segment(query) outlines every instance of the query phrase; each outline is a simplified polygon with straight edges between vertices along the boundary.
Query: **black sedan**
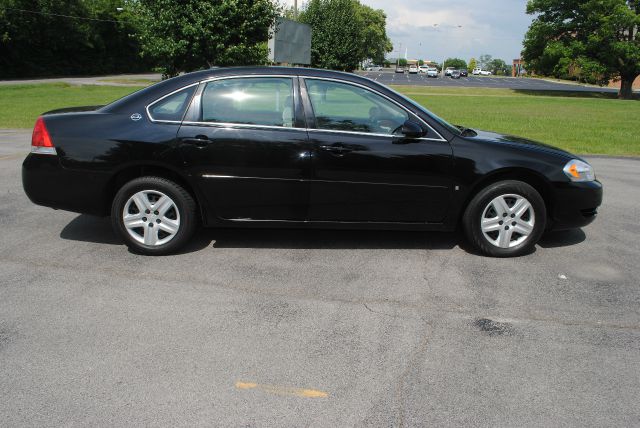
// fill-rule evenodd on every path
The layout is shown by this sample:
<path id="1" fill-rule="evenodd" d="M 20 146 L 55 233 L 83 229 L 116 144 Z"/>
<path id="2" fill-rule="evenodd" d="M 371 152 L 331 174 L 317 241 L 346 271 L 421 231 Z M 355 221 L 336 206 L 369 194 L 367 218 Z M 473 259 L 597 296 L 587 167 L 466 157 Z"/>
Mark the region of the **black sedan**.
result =
<path id="1" fill-rule="evenodd" d="M 82 213 L 111 216 L 114 229 L 134 251 L 152 255 L 173 253 L 186 243 L 199 227 L 279 227 L 452 231 L 462 226 L 469 241 L 482 253 L 493 256 L 515 256 L 530 252 L 546 229 L 582 227 L 593 221 L 602 199 L 602 187 L 589 163 L 564 151 L 525 139 L 454 126 L 397 92 L 374 81 L 353 74 L 302 68 L 249 67 L 205 70 L 166 80 L 102 107 L 73 108 L 45 113 L 35 123 L 31 152 L 23 163 L 23 185 L 28 196 L 35 204 Z"/>

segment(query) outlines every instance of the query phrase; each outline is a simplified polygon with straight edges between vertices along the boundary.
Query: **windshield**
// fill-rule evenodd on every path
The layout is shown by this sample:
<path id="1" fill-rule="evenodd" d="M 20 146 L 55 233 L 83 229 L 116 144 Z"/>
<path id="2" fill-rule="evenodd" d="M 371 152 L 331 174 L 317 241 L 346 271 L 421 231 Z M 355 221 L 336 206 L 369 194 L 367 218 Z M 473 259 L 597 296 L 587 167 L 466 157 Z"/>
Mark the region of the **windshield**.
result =
<path id="1" fill-rule="evenodd" d="M 435 114 L 428 110 L 426 108 L 410 98 L 406 96 L 391 88 L 388 88 L 393 92 L 412 105 L 416 107 L 421 111 L 425 113 L 431 118 L 437 122 L 448 130 L 456 135 L 461 135 L 461 130 L 457 127 L 449 123 Z"/>

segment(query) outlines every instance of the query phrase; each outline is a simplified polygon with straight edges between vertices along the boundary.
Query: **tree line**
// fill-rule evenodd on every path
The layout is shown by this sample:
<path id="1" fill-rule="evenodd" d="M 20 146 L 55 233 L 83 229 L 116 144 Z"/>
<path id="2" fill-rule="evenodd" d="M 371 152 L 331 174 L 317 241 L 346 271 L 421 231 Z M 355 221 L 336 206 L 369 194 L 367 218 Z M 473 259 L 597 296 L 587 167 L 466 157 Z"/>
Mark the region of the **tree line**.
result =
<path id="1" fill-rule="evenodd" d="M 440 71 L 444 68 L 452 67 L 453 69 L 462 70 L 468 70 L 468 72 L 472 72 L 477 66 L 485 70 L 490 71 L 495 75 L 510 75 L 511 73 L 512 67 L 503 60 L 498 58 L 493 58 L 491 55 L 485 54 L 479 57 L 479 59 L 473 58 L 472 57 L 468 63 L 463 59 L 457 58 L 448 58 L 444 60 L 444 63 L 432 63 L 428 64 L 436 67 Z M 402 58 L 392 61 L 384 60 L 385 66 L 390 66 L 397 63 L 399 65 L 405 67 L 408 63 L 407 59 Z M 417 64 L 421 66 L 425 64 L 425 60 L 419 59 Z"/>
<path id="2" fill-rule="evenodd" d="M 632 84 L 640 74 L 640 0 L 578 0 L 568 1 L 546 0 L 528 0 L 527 13 L 536 15 L 525 37 L 523 56 L 528 70 L 541 74 L 599 84 L 606 84 L 612 79 L 619 79 L 621 83 L 620 98 L 629 99 L 633 97 Z"/>
<path id="3" fill-rule="evenodd" d="M 268 62 L 267 41 L 270 29 L 279 16 L 293 17 L 292 11 L 283 9 L 275 0 L 0 0 L 0 78 L 137 72 L 154 68 L 168 76 L 214 66 L 264 64 Z M 523 56 L 527 70 L 541 74 L 605 85 L 613 78 L 621 81 L 620 98 L 632 98 L 632 82 L 640 75 L 640 0 L 528 0 L 527 12 L 536 16 L 525 37 Z M 373 9 L 356 0 L 309 0 L 296 19 L 312 27 L 312 66 L 351 71 L 366 59 L 381 65 L 393 47 L 386 33 L 386 14 L 381 10 Z M 480 57 L 467 65 L 470 70 L 477 64 L 498 74 L 508 74 L 509 66 L 503 60 Z M 441 64 L 463 68 L 461 63 Z"/>
<path id="4" fill-rule="evenodd" d="M 65 75 L 81 75 L 134 72 L 148 70 L 152 64 L 140 57 L 141 46 L 139 40 L 131 35 L 137 32 L 133 24 L 116 9 L 123 6 L 123 2 L 115 0 L 0 0 L 0 78 L 14 78 Z"/>
<path id="5" fill-rule="evenodd" d="M 43 76 L 125 73 L 156 69 L 166 76 L 216 66 L 268 64 L 267 38 L 278 16 L 292 17 L 292 11 L 283 9 L 275 0 L 91 0 L 0 0 L 0 78 L 13 78 Z M 310 0 L 296 19 L 312 26 L 312 66 L 351 71 L 366 59 L 382 62 L 392 46 L 386 32 L 386 16 L 384 12 L 361 4 L 359 0 Z"/>

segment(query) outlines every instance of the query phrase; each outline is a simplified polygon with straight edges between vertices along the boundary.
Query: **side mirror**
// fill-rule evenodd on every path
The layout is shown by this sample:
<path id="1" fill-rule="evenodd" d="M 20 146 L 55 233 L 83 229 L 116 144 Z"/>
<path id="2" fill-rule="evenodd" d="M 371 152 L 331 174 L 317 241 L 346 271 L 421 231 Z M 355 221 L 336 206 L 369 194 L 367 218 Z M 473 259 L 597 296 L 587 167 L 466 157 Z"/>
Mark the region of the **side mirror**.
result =
<path id="1" fill-rule="evenodd" d="M 420 125 L 413 121 L 407 119 L 404 123 L 401 129 L 401 133 L 407 138 L 419 138 L 425 135 L 425 132 Z"/>

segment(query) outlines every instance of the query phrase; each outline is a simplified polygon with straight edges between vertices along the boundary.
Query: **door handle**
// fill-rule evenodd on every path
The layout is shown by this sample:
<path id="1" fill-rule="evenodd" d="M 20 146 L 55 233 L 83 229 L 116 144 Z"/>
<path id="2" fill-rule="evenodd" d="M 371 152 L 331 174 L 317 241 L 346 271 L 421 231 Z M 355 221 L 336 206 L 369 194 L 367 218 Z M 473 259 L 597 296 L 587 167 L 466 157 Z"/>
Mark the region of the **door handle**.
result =
<path id="1" fill-rule="evenodd" d="M 353 151 L 353 149 L 348 147 L 345 147 L 341 145 L 322 145 L 321 144 L 320 149 L 331 152 L 335 154 L 344 154 Z"/>
<path id="2" fill-rule="evenodd" d="M 201 148 L 206 147 L 211 141 L 208 136 L 202 135 L 198 135 L 192 138 L 186 138 L 182 139 L 182 142 L 187 144 L 194 145 Z"/>

